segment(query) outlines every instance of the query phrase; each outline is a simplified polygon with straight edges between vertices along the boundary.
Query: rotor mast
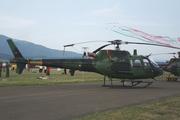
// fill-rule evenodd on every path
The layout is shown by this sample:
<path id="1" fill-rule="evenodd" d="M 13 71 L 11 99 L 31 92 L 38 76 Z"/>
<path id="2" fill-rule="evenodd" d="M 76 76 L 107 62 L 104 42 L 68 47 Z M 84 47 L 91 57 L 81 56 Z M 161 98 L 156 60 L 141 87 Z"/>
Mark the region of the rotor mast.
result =
<path id="1" fill-rule="evenodd" d="M 180 52 L 178 52 L 178 58 L 180 58 Z"/>
<path id="2" fill-rule="evenodd" d="M 116 45 L 115 49 L 118 51 L 120 51 L 120 47 L 118 47 L 122 44 L 126 44 L 126 42 L 124 42 L 121 40 L 120 40 L 116 39 L 118 40 L 108 41 L 109 42 L 114 45 Z"/>

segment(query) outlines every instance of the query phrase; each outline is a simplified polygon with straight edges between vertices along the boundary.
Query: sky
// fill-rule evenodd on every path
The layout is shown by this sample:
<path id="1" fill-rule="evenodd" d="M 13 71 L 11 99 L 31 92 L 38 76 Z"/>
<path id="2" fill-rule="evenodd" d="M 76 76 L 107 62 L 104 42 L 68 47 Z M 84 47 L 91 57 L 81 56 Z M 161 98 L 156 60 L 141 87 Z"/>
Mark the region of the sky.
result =
<path id="1" fill-rule="evenodd" d="M 7 36 L 13 39 L 23 40 L 37 44 L 53 49 L 64 50 L 64 45 L 84 42 L 91 41 L 107 41 L 111 40 L 120 39 L 124 41 L 135 42 L 144 42 L 139 40 L 128 37 L 114 32 L 109 29 L 107 29 L 116 24 L 120 26 L 125 26 L 146 32 L 146 33 L 154 35 L 168 36 L 174 38 L 180 37 L 180 1 L 178 0 L 50 0 L 0 0 L 0 34 Z M 137 53 L 143 55 L 156 54 L 161 53 L 178 52 L 178 49 L 167 48 L 142 45 L 121 45 L 121 49 L 129 51 L 132 55 L 133 49 L 137 49 Z M 66 50 L 75 52 L 82 53 L 84 47 L 87 47 L 87 51 L 93 51 L 99 47 L 108 43 L 106 42 L 92 42 L 94 43 L 82 44 L 78 44 L 73 47 L 66 48 Z M 173 57 L 173 55 L 160 55 L 158 56 L 152 56 L 152 58 L 157 59 L 169 59 Z M 114 46 L 112 46 L 105 49 L 114 49 Z"/>

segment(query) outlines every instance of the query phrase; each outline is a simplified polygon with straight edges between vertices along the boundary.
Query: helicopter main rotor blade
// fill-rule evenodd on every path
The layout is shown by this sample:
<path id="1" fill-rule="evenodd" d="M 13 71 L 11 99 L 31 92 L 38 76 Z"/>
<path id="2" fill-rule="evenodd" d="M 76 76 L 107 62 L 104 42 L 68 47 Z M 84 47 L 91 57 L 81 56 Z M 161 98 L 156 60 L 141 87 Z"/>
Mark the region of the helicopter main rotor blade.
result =
<path id="1" fill-rule="evenodd" d="M 81 44 L 95 42 L 111 42 L 108 44 L 104 45 L 93 51 L 93 53 L 96 53 L 105 47 L 111 45 L 116 45 L 116 50 L 120 50 L 119 47 L 119 45 L 126 44 L 134 44 L 147 45 L 158 46 L 171 48 L 180 49 L 180 47 L 176 47 L 168 45 L 163 45 L 157 44 L 147 43 L 133 42 L 124 41 L 119 39 L 115 39 L 117 40 L 106 41 L 100 40 L 102 41 L 98 40 L 100 41 L 91 41 L 83 42 L 72 44 L 64 45 L 64 47 L 71 47 L 78 44 Z"/>
<path id="2" fill-rule="evenodd" d="M 123 44 L 135 44 L 148 45 L 158 46 L 171 48 L 180 49 L 180 47 L 176 47 L 168 45 L 162 45 L 158 44 L 146 43 L 135 42 L 131 42 L 119 40 L 117 39 L 118 40 L 108 41 L 109 42 L 112 44 L 120 45 Z"/>
<path id="3" fill-rule="evenodd" d="M 149 45 L 158 46 L 171 48 L 180 49 L 179 47 L 177 47 L 166 45 L 168 46 L 164 45 L 154 44 L 149 43 L 145 43 L 133 42 L 124 42 L 127 44 L 136 44 Z"/>
<path id="4" fill-rule="evenodd" d="M 68 47 L 73 46 L 78 44 L 82 44 L 94 42 L 108 42 L 106 41 L 86 41 L 88 42 L 83 42 L 72 44 L 64 45 L 64 47 Z"/>
<path id="5" fill-rule="evenodd" d="M 176 53 L 160 53 L 156 54 L 152 54 L 154 57 L 154 55 L 158 55 L 169 54 L 178 54 Z"/>

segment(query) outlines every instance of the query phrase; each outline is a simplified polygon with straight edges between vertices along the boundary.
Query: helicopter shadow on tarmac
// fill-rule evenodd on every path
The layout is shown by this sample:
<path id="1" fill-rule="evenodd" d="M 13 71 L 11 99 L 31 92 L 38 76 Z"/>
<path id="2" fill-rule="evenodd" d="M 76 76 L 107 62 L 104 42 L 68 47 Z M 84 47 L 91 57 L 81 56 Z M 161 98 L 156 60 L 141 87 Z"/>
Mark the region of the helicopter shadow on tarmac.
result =
<path id="1" fill-rule="evenodd" d="M 109 89 L 162 89 L 162 87 L 151 87 L 153 86 L 150 87 L 146 87 L 138 85 L 140 86 L 131 87 L 133 86 L 128 86 L 116 85 L 110 86 L 112 85 L 107 85 L 102 87 L 109 87 Z"/>
<path id="2" fill-rule="evenodd" d="M 102 85 L 102 87 L 109 87 L 111 89 L 142 89 L 147 88 L 145 89 L 150 88 L 148 86 L 155 82 L 157 82 L 152 79 L 150 79 L 146 80 L 148 79 L 144 80 L 138 80 L 140 81 L 137 80 L 133 81 L 133 84 L 131 80 L 121 81 L 122 80 L 113 81 L 113 85 L 111 85 L 111 83 L 104 85 L 106 86 Z M 153 89 L 151 88 L 156 89 L 161 89 L 161 87 L 155 87 L 151 86 L 150 89 Z"/>

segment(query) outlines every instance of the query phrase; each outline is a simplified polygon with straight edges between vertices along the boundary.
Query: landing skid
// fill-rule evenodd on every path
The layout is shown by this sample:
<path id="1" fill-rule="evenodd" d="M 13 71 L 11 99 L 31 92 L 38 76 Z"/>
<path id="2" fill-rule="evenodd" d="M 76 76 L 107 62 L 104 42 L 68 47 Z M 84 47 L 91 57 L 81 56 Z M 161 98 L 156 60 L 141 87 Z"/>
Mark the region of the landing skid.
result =
<path id="1" fill-rule="evenodd" d="M 149 81 L 137 80 L 130 79 L 130 80 L 121 79 L 121 83 L 124 84 L 121 86 L 126 87 L 125 82 L 130 82 L 131 83 L 130 87 L 134 87 L 140 84 L 141 83 L 148 83 L 144 86 L 143 87 L 145 88 L 149 86 L 153 83 L 153 81 Z M 105 75 L 104 78 L 104 82 L 102 86 L 105 87 L 103 86 L 107 86 L 105 85 L 106 77 Z M 111 87 L 113 87 L 113 85 L 112 78 L 110 78 L 111 83 Z M 129 85 L 128 86 L 129 88 Z"/>
<path id="2" fill-rule="evenodd" d="M 130 80 L 131 84 L 131 87 L 134 87 L 140 84 L 141 83 L 147 83 L 147 85 L 143 86 L 145 88 L 152 84 L 154 82 L 150 81 L 146 81 L 134 80 Z M 123 83 L 128 81 L 126 80 L 121 80 L 121 84 L 122 82 L 124 87 L 126 85 Z"/>

